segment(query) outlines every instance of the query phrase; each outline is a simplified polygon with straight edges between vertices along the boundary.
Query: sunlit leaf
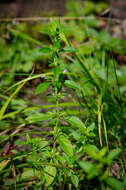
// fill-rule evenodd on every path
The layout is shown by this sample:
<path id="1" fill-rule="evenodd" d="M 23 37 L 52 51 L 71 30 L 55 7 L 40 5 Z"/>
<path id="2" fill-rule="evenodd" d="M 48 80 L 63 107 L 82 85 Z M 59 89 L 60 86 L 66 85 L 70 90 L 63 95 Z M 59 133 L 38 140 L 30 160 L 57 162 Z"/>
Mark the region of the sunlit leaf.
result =
<path id="1" fill-rule="evenodd" d="M 53 181 L 56 175 L 56 168 L 52 166 L 47 166 L 44 171 L 47 173 L 44 173 L 46 181 L 46 186 L 49 186 Z"/>
<path id="2" fill-rule="evenodd" d="M 66 52 L 72 53 L 76 52 L 76 48 L 70 47 L 66 47 L 62 49 Z"/>
<path id="3" fill-rule="evenodd" d="M 71 125 L 74 127 L 79 128 L 82 133 L 86 132 L 86 127 L 82 121 L 77 117 L 75 116 L 70 116 L 66 118 L 66 121 Z"/>
<path id="4" fill-rule="evenodd" d="M 89 172 L 92 170 L 93 164 L 90 162 L 86 161 L 83 161 L 79 162 L 80 167 L 86 172 L 88 173 Z"/>
<path id="5" fill-rule="evenodd" d="M 109 152 L 108 157 L 107 155 L 104 159 L 104 161 L 109 164 L 111 163 L 113 159 L 117 157 L 121 151 L 121 149 L 119 148 L 115 149 L 114 149 Z"/>
<path id="6" fill-rule="evenodd" d="M 73 150 L 71 142 L 68 140 L 68 138 L 62 135 L 60 135 L 58 139 L 58 142 L 60 146 L 64 151 L 64 152 L 70 156 L 73 156 Z"/>
<path id="7" fill-rule="evenodd" d="M 36 176 L 40 176 L 40 172 L 36 170 L 34 170 L 31 168 L 24 168 L 24 172 L 22 173 L 21 178 L 23 180 L 29 179 Z"/>
<path id="8" fill-rule="evenodd" d="M 71 80 L 65 80 L 64 84 L 68 87 L 70 88 L 77 89 L 79 88 L 79 85 L 75 82 Z"/>
<path id="9" fill-rule="evenodd" d="M 1 171 L 5 168 L 9 161 L 10 163 L 10 160 L 9 160 L 5 160 L 1 162 L 0 165 L 0 171 Z"/>
<path id="10" fill-rule="evenodd" d="M 46 114 L 40 113 L 34 113 L 36 114 L 32 114 L 26 118 L 27 121 L 31 123 L 45 121 L 43 120 L 51 119 L 53 115 L 54 114 L 48 114 L 50 113 Z"/>
<path id="11" fill-rule="evenodd" d="M 78 177 L 74 174 L 72 172 L 71 177 L 72 182 L 77 189 L 79 182 L 79 181 Z"/>
<path id="12" fill-rule="evenodd" d="M 99 160 L 99 151 L 95 145 L 87 145 L 86 147 L 85 145 L 85 150 L 88 155 L 92 158 L 97 160 L 98 158 Z"/>
<path id="13" fill-rule="evenodd" d="M 44 82 L 40 84 L 39 84 L 36 89 L 35 94 L 37 95 L 43 92 L 49 87 L 50 83 L 51 82 Z"/>

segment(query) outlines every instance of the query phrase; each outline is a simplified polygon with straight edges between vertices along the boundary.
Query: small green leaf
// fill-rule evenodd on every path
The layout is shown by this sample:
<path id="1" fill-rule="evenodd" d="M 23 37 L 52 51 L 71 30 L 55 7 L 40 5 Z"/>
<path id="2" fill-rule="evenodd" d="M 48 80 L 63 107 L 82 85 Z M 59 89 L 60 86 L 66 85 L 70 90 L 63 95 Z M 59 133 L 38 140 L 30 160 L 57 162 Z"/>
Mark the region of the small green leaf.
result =
<path id="1" fill-rule="evenodd" d="M 92 158 L 96 160 L 99 160 L 100 159 L 99 152 L 99 151 L 96 146 L 92 145 L 88 145 L 86 146 L 85 147 L 85 152 Z"/>
<path id="2" fill-rule="evenodd" d="M 36 89 L 35 94 L 37 95 L 43 92 L 49 87 L 50 83 L 48 82 L 44 82 L 40 84 L 39 84 Z"/>
<path id="3" fill-rule="evenodd" d="M 99 152 L 99 159 L 103 158 L 105 156 L 107 152 L 107 147 L 103 147 Z"/>
<path id="4" fill-rule="evenodd" d="M 58 41 L 54 41 L 54 46 L 57 50 L 60 49 L 60 42 Z"/>
<path id="5" fill-rule="evenodd" d="M 83 161 L 79 162 L 80 167 L 86 172 L 89 173 L 93 167 L 93 164 L 87 161 Z"/>
<path id="6" fill-rule="evenodd" d="M 106 180 L 106 183 L 114 190 L 119 190 L 123 189 L 123 184 L 118 180 L 112 177 L 108 177 Z"/>
<path id="7" fill-rule="evenodd" d="M 66 47 L 62 49 L 66 52 L 72 53 L 76 52 L 76 48 L 72 47 Z"/>
<path id="8" fill-rule="evenodd" d="M 79 140 L 81 138 L 81 134 L 78 133 L 74 130 L 73 129 L 71 133 L 72 135 L 75 140 Z"/>
<path id="9" fill-rule="evenodd" d="M 0 162 L 0 171 L 1 171 L 5 168 L 9 161 L 10 163 L 10 160 L 2 160 L 4 161 Z"/>
<path id="10" fill-rule="evenodd" d="M 30 143 L 32 144 L 34 148 L 37 148 L 41 149 L 45 147 L 47 147 L 48 143 L 49 142 L 40 137 L 35 137 L 31 139 Z"/>
<path id="11" fill-rule="evenodd" d="M 62 135 L 60 135 L 58 139 L 59 144 L 62 149 L 64 150 L 64 152 L 70 156 L 73 156 L 73 150 L 71 142 L 67 139 L 68 138 Z"/>
<path id="12" fill-rule="evenodd" d="M 110 159 L 114 159 L 117 155 L 118 157 L 118 155 L 121 151 L 121 149 L 119 148 L 115 149 L 114 149 L 110 151 L 108 157 Z"/>
<path id="13" fill-rule="evenodd" d="M 65 83 L 64 83 L 67 87 L 75 89 L 79 89 L 79 85 L 75 82 L 70 80 L 65 80 Z"/>
<path id="14" fill-rule="evenodd" d="M 114 149 L 109 152 L 108 156 L 105 157 L 104 160 L 106 163 L 111 164 L 112 160 L 118 156 L 118 155 L 121 151 L 121 149 L 119 148 L 115 149 Z"/>
<path id="15" fill-rule="evenodd" d="M 79 118 L 75 116 L 70 116 L 72 117 L 68 117 L 67 116 L 66 121 L 74 127 L 75 127 L 79 128 L 82 133 L 86 132 L 86 127 L 83 123 Z"/>
<path id="16" fill-rule="evenodd" d="M 72 174 L 71 173 L 71 178 L 72 182 L 77 189 L 79 182 L 79 181 L 78 177 L 76 175 Z"/>
<path id="17" fill-rule="evenodd" d="M 91 167 L 91 171 L 88 172 L 88 174 L 87 179 L 91 179 L 97 176 L 99 176 L 99 175 L 101 171 L 101 168 L 104 166 L 101 164 L 95 164 L 94 162 L 92 169 Z"/>
<path id="18" fill-rule="evenodd" d="M 27 117 L 26 119 L 29 123 L 40 122 L 44 120 L 51 119 L 53 114 L 48 114 L 50 113 L 46 114 L 40 113 L 36 113 L 34 114 L 33 114 Z"/>
<path id="19" fill-rule="evenodd" d="M 41 48 L 40 51 L 40 52 L 44 53 L 48 53 L 52 52 L 52 49 L 48 47 L 44 46 L 46 47 Z"/>
<path id="20" fill-rule="evenodd" d="M 40 31 L 42 34 L 49 35 L 51 34 L 51 31 L 48 29 L 43 29 Z"/>
<path id="21" fill-rule="evenodd" d="M 95 127 L 95 123 L 93 123 L 88 127 L 88 131 L 93 131 Z"/>
<path id="22" fill-rule="evenodd" d="M 26 142 L 27 144 L 30 143 L 30 137 L 28 133 L 26 135 Z"/>
<path id="23" fill-rule="evenodd" d="M 52 166 L 47 166 L 45 169 L 45 173 L 46 171 L 45 176 L 46 182 L 46 186 L 49 186 L 53 181 L 56 175 L 56 168 Z"/>
<path id="24" fill-rule="evenodd" d="M 26 82 L 25 80 L 24 82 L 20 84 L 17 88 L 10 96 L 3 105 L 1 109 L 0 110 L 0 120 L 2 120 L 2 116 L 3 117 L 6 110 L 8 106 L 8 105 L 16 94 L 19 92 Z"/>
<path id="25" fill-rule="evenodd" d="M 39 171 L 35 170 L 34 170 L 31 168 L 24 168 L 24 172 L 22 173 L 21 178 L 23 180 L 29 179 L 35 176 L 40 176 L 40 175 Z"/>

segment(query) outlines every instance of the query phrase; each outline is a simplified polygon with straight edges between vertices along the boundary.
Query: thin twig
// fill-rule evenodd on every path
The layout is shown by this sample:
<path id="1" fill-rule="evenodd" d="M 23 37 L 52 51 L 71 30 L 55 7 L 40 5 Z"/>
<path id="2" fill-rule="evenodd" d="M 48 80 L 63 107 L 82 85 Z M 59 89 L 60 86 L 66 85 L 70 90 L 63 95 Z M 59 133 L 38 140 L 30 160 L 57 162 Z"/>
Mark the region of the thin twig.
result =
<path id="1" fill-rule="evenodd" d="M 23 126 L 24 128 L 25 124 L 22 124 L 18 126 L 15 131 L 11 133 L 11 136 L 13 136 L 21 130 Z"/>
<path id="2" fill-rule="evenodd" d="M 16 186 L 16 172 L 14 162 L 12 157 L 11 164 L 12 174 L 14 182 L 15 190 L 17 189 Z"/>
<path id="3" fill-rule="evenodd" d="M 107 17 L 97 17 L 85 16 L 71 17 L 59 16 L 55 16 L 53 17 L 22 17 L 18 18 L 20 17 L 12 18 L 0 18 L 0 22 L 14 22 L 18 21 L 18 22 L 22 21 L 29 22 L 36 21 L 34 22 L 39 21 L 46 21 L 55 20 L 59 20 L 60 18 L 60 21 L 75 20 L 90 20 L 99 19 L 106 20 L 106 21 L 110 19 Z M 111 18 L 111 22 L 121 23 L 124 21 L 121 19 Z"/>

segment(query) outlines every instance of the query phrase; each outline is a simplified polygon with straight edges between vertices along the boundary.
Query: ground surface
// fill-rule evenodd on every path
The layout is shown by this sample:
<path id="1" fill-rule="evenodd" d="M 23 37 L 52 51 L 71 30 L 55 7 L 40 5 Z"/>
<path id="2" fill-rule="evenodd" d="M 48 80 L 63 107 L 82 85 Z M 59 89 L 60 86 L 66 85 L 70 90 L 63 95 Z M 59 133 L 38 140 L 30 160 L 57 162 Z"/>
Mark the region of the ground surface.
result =
<path id="1" fill-rule="evenodd" d="M 11 15 L 16 16 L 40 16 L 46 11 L 57 11 L 58 13 L 58 15 L 63 15 L 65 11 L 65 2 L 68 0 L 45 0 L 47 1 L 39 0 L 10 0 L 7 2 L 6 0 L 6 4 L 3 0 L 0 4 L 0 17 L 6 17 Z M 114 16 L 114 17 L 124 19 L 126 18 L 126 1 L 124 0 L 115 0 L 112 5 L 112 0 L 109 0 L 109 3 L 112 8 Z"/>

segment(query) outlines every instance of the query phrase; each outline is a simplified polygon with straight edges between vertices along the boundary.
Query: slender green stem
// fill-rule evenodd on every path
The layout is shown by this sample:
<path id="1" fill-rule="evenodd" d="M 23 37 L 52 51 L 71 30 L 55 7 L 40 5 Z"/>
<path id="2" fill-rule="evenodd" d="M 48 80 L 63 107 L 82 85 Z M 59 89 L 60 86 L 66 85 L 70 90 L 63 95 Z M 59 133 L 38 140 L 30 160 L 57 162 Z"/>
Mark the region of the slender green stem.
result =
<path id="1" fill-rule="evenodd" d="M 101 121 L 102 115 L 102 95 L 101 93 L 98 99 L 98 128 L 99 138 L 101 148 L 103 145 L 102 139 L 101 128 L 101 123 L 102 119 Z"/>
<path id="2" fill-rule="evenodd" d="M 106 124 L 104 119 L 103 117 L 103 122 L 104 132 L 105 136 L 106 144 L 108 150 L 109 152 L 109 149 L 108 138 L 107 133 Z"/>

